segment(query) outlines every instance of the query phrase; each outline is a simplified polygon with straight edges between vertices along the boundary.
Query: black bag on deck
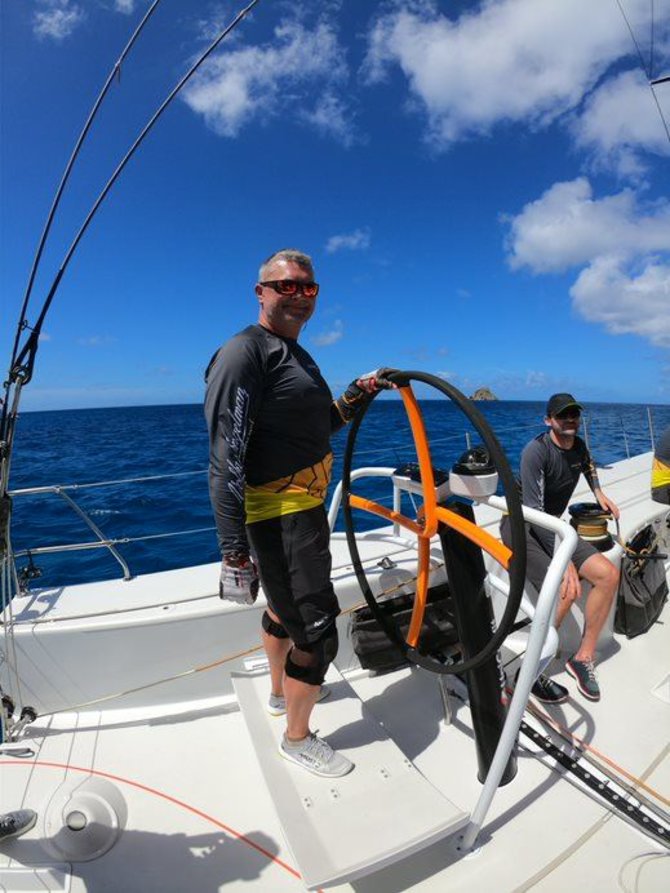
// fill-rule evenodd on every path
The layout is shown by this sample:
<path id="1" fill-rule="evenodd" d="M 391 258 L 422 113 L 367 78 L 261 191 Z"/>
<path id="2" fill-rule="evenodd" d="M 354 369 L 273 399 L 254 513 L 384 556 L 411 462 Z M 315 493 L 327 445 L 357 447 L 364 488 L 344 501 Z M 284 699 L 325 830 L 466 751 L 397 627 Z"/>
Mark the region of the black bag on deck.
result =
<path id="1" fill-rule="evenodd" d="M 350 630 L 353 648 L 363 668 L 383 672 L 394 670 L 409 663 L 401 652 L 390 640 L 368 606 L 363 606 L 352 614 Z M 444 583 L 429 589 L 425 614 L 419 641 L 422 652 L 441 651 L 457 643 L 458 637 L 454 624 L 448 585 Z M 405 637 L 408 631 L 412 612 L 413 596 L 401 594 L 380 603 L 381 607 L 393 616 Z"/>
<path id="2" fill-rule="evenodd" d="M 647 556 L 659 554 L 658 544 L 652 525 L 647 525 L 628 544 L 628 548 L 639 554 L 640 559 L 627 555 L 623 557 L 614 624 L 615 632 L 625 634 L 629 639 L 647 631 L 658 618 L 667 599 L 668 589 L 663 558 L 651 558 Z"/>

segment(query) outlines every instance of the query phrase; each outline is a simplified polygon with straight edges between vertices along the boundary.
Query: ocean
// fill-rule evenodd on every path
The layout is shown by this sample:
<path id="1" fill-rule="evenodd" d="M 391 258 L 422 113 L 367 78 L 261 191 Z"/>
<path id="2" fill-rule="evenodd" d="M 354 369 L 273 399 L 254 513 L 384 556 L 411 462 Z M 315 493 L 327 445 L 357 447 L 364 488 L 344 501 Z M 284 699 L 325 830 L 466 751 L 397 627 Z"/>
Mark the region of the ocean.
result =
<path id="1" fill-rule="evenodd" d="M 219 558 L 207 488 L 208 439 L 201 405 L 154 406 L 23 413 L 18 419 L 10 485 L 12 490 L 33 487 L 78 485 L 63 491 L 83 509 L 105 537 L 124 541 L 117 547 L 134 575 L 215 561 Z M 670 406 L 592 403 L 585 406 L 586 431 L 592 454 L 600 466 L 651 449 L 648 412 L 657 437 L 670 423 Z M 94 535 L 64 498 L 56 493 L 15 496 L 11 537 L 15 551 L 93 541 Z M 399 398 L 375 402 L 365 417 L 357 439 L 354 466 L 384 465 L 394 467 L 415 459 L 409 428 Z M 37 585 L 57 586 L 122 576 L 121 567 L 105 548 L 24 556 L 16 561 L 20 569 L 33 564 L 42 572 Z M 481 440 L 462 414 L 449 400 L 421 400 L 434 467 L 448 469 L 468 446 Z M 522 446 L 543 430 L 544 402 L 497 401 L 477 404 L 499 439 L 516 473 Z M 340 479 L 347 432 L 333 436 L 334 484 Z M 389 490 L 381 481 L 357 484 L 356 491 L 389 503 Z M 378 524 L 372 515 L 362 515 L 357 522 L 361 530 Z M 344 529 L 340 512 L 336 529 Z"/>

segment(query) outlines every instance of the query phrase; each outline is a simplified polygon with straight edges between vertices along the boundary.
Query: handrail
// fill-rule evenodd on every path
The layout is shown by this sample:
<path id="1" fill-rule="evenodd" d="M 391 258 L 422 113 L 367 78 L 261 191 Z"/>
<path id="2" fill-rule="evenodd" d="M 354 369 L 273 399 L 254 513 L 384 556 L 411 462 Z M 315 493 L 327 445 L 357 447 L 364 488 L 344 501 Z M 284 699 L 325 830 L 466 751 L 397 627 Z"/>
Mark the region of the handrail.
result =
<path id="1" fill-rule="evenodd" d="M 162 475 L 154 475 L 123 479 L 110 480 L 81 484 L 51 485 L 20 488 L 8 491 L 10 497 L 51 494 L 60 496 L 66 503 L 81 519 L 96 537 L 94 541 L 27 548 L 14 552 L 14 559 L 40 555 L 92 550 L 106 548 L 121 567 L 124 581 L 128 581 L 133 577 L 128 564 L 115 546 L 211 531 L 215 529 L 213 525 L 203 528 L 194 528 L 180 531 L 146 535 L 134 537 L 107 537 L 86 512 L 67 492 L 123 484 L 128 484 L 206 474 L 206 469 L 197 471 L 179 472 Z"/>
<path id="2" fill-rule="evenodd" d="M 66 502 L 79 516 L 98 538 L 99 542 L 107 547 L 112 555 L 122 567 L 124 580 L 128 580 L 132 578 L 128 565 L 113 544 L 105 541 L 104 535 L 98 526 L 92 521 L 88 515 L 65 491 L 58 489 L 57 494 L 63 498 Z"/>
<path id="3" fill-rule="evenodd" d="M 523 506 L 524 520 L 554 532 L 559 542 L 542 584 L 536 605 L 525 654 L 498 744 L 479 798 L 461 840 L 462 850 L 469 851 L 475 843 L 503 775 L 516 740 L 530 692 L 548 648 L 554 645 L 550 655 L 558 644 L 557 633 L 552 625 L 561 582 L 576 546 L 578 538 L 575 530 L 566 522 L 544 513 Z M 506 512 L 506 501 L 503 497 L 491 496 L 480 501 L 484 504 Z M 553 635 L 556 639 L 553 644 L 548 641 Z"/>
<path id="4" fill-rule="evenodd" d="M 159 475 L 153 475 L 122 479 L 116 479 L 98 482 L 90 482 L 82 484 L 50 485 L 22 488 L 8 491 L 10 497 L 48 493 L 56 493 L 61 491 L 78 490 L 124 484 L 153 481 L 206 474 L 208 470 L 204 469 L 195 471 L 181 472 Z"/>

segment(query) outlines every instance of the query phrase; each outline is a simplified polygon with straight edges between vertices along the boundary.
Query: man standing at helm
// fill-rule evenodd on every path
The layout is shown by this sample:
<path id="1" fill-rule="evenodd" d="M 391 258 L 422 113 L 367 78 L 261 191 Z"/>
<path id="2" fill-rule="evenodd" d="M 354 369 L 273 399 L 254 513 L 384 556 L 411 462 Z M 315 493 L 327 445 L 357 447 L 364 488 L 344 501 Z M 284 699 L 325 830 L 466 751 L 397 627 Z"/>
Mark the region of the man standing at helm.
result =
<path id="1" fill-rule="evenodd" d="M 267 709 L 275 716 L 287 714 L 287 729 L 280 743 L 280 755 L 317 774 L 334 778 L 350 772 L 354 764 L 310 731 L 310 716 L 315 704 L 329 694 L 323 678 L 338 649 L 336 618 L 340 610 L 330 577 L 329 529 L 324 504 L 332 463 L 330 435 L 352 419 L 378 389 L 391 387 L 382 370 L 360 377 L 335 401 L 313 358 L 297 342 L 299 334 L 314 312 L 318 290 L 310 257 L 293 249 L 279 250 L 262 264 L 255 290 L 259 303 L 258 321 L 233 337 L 218 350 L 207 368 L 205 409 L 210 439 L 209 487 L 222 555 L 220 594 L 223 599 L 249 605 L 255 601 L 260 580 L 269 606 L 262 616 L 262 639 L 270 667 L 271 691 Z"/>
<path id="2" fill-rule="evenodd" d="M 560 518 L 566 509 L 582 473 L 601 508 L 619 518 L 619 508 L 602 492 L 594 464 L 584 442 L 578 435 L 582 407 L 571 394 L 559 393 L 551 396 L 547 404 L 545 422 L 549 430 L 528 443 L 522 453 L 520 467 L 521 496 L 523 505 Z M 600 691 L 595 672 L 595 650 L 598 637 L 607 620 L 618 586 L 619 573 L 612 563 L 590 543 L 580 538 L 562 582 L 555 623 L 559 627 L 572 605 L 581 595 L 581 578 L 593 584 L 585 604 L 583 636 L 578 650 L 566 663 L 566 670 L 574 678 L 581 693 L 589 700 L 600 700 Z M 527 577 L 539 592 L 554 552 L 554 533 L 533 525 L 527 525 Z M 568 689 L 542 674 L 533 685 L 532 693 L 544 703 L 561 703 L 568 698 Z M 506 517 L 501 526 L 502 540 L 511 547 L 511 531 L 509 521 Z"/>

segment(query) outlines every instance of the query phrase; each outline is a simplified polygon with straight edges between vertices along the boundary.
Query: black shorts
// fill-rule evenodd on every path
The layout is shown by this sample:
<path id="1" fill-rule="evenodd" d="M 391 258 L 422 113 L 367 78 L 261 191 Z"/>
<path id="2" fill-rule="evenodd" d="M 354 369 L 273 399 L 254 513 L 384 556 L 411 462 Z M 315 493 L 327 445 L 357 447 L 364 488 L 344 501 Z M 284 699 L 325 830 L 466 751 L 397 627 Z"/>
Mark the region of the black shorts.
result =
<path id="1" fill-rule="evenodd" d="M 538 540 L 526 523 L 526 538 L 527 560 L 526 577 L 539 593 L 547 571 L 553 556 L 546 553 Z M 597 548 L 581 538 L 578 538 L 577 545 L 571 559 L 578 571 L 588 558 L 595 554 L 601 554 Z M 506 515 L 502 520 L 500 528 L 502 540 L 508 547 L 512 548 L 510 518 Z"/>
<path id="2" fill-rule="evenodd" d="M 652 500 L 661 504 L 670 505 L 670 485 L 664 485 L 652 489 L 651 492 Z"/>
<path id="3" fill-rule="evenodd" d="M 252 553 L 257 563 L 260 579 L 270 608 L 279 618 L 290 637 L 297 646 L 313 644 L 323 636 L 341 611 L 330 579 L 332 562 L 329 547 L 330 531 L 324 506 L 320 505 L 313 508 L 254 523 L 247 526 L 247 533 Z"/>

